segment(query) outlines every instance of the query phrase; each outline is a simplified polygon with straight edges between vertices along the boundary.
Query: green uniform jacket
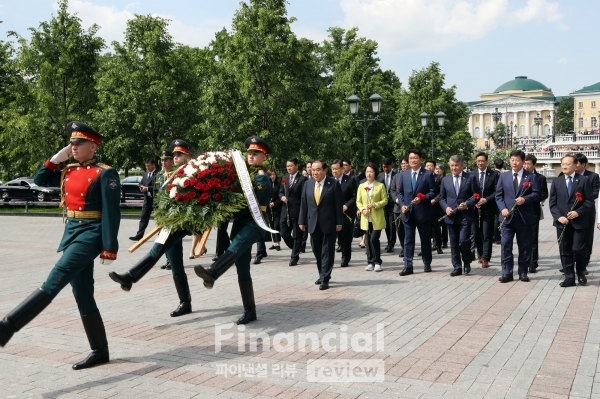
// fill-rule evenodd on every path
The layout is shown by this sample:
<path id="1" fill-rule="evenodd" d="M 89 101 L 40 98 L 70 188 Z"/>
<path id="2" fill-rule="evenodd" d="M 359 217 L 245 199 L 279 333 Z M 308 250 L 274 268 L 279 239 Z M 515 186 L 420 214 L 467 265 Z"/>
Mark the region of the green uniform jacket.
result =
<path id="1" fill-rule="evenodd" d="M 270 201 L 271 192 L 272 186 L 270 178 L 266 175 L 262 169 L 258 169 L 257 173 L 253 177 L 253 185 L 254 191 L 262 212 L 264 214 Z M 249 208 L 247 206 L 234 215 L 234 221 L 241 223 L 256 223 L 253 218 Z M 269 219 L 264 217 L 265 221 Z M 257 224 L 257 228 L 260 229 L 260 228 Z"/>
<path id="2" fill-rule="evenodd" d="M 74 241 L 96 243 L 101 240 L 101 247 L 100 258 L 113 260 L 117 258 L 118 244 L 118 233 L 120 222 L 120 183 L 118 173 L 110 167 L 92 159 L 81 163 L 70 164 L 62 171 L 58 169 L 59 165 L 54 164 L 48 160 L 40 169 L 34 177 L 34 183 L 40 186 L 61 187 L 61 205 L 66 208 L 68 218 L 82 218 L 92 222 L 83 224 L 67 223 L 58 251 L 62 251 Z"/>

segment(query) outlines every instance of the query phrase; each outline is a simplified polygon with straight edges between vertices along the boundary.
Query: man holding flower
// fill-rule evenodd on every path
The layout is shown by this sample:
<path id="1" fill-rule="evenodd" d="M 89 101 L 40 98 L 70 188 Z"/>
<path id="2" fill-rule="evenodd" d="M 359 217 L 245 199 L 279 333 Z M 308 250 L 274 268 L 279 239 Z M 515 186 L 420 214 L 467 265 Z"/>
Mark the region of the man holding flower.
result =
<path id="1" fill-rule="evenodd" d="M 539 184 L 534 174 L 523 169 L 525 154 L 522 150 L 515 150 L 510 153 L 510 171 L 499 176 L 495 198 L 500 213 L 501 245 L 501 253 L 502 275 L 498 280 L 502 283 L 513 281 L 514 258 L 513 253 L 513 240 L 516 235 L 519 252 L 518 259 L 518 269 L 519 279 L 524 282 L 530 281 L 527 275 L 528 267 L 531 260 L 532 236 L 530 229 L 535 220 L 534 204 L 539 203 L 541 196 Z"/>
<path id="2" fill-rule="evenodd" d="M 471 272 L 472 257 L 470 235 L 470 227 L 473 222 L 475 205 L 480 197 L 479 186 L 473 174 L 463 172 L 464 162 L 460 156 L 454 155 L 449 158 L 450 174 L 444 177 L 442 181 L 439 199 L 439 203 L 445 214 L 444 221 L 448 226 L 453 270 L 450 275 L 454 277 L 463 274 L 463 263 L 465 275 Z"/>
<path id="3" fill-rule="evenodd" d="M 554 179 L 549 193 L 549 207 L 554 220 L 554 226 L 556 227 L 562 267 L 565 273 L 565 280 L 560 283 L 561 287 L 575 286 L 575 273 L 580 284 L 586 284 L 587 280 L 584 273 L 587 260 L 586 237 L 589 231 L 589 218 L 593 217 L 595 205 L 591 180 L 576 172 L 576 161 L 574 156 L 569 154 L 561 158 L 561 169 L 563 174 Z"/>

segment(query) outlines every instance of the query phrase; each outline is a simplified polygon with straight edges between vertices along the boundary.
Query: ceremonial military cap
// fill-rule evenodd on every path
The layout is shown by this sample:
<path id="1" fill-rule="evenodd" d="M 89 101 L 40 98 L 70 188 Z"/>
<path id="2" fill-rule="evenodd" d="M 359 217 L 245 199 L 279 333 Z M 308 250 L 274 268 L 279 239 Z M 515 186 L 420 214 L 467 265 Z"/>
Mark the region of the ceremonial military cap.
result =
<path id="1" fill-rule="evenodd" d="M 172 141 L 171 146 L 173 152 L 178 152 L 186 154 L 191 156 L 191 148 L 189 144 L 185 141 L 181 139 L 176 139 Z"/>
<path id="2" fill-rule="evenodd" d="M 161 153 L 160 158 L 162 160 L 167 159 L 171 159 L 173 158 L 173 154 L 172 152 L 167 150 L 163 150 Z"/>
<path id="3" fill-rule="evenodd" d="M 80 143 L 86 141 L 90 141 L 98 144 L 105 138 L 90 127 L 81 122 L 77 121 L 72 121 L 66 125 L 65 129 L 70 138 L 70 143 Z"/>
<path id="4" fill-rule="evenodd" d="M 267 155 L 271 152 L 271 150 L 269 146 L 264 140 L 259 137 L 255 136 L 250 136 L 252 137 L 247 138 L 245 142 L 245 145 L 248 150 L 253 150 L 260 151 Z"/>

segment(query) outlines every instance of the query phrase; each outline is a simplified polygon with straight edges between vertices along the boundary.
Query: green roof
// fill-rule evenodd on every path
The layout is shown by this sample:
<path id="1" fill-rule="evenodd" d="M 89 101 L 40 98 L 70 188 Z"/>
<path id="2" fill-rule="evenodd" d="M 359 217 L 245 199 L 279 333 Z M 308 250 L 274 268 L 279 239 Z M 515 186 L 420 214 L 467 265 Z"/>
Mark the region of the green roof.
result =
<path id="1" fill-rule="evenodd" d="M 533 79 L 529 79 L 525 76 L 517 76 L 515 79 L 507 82 L 498 87 L 494 92 L 497 93 L 512 90 L 528 91 L 535 90 L 543 90 L 550 91 L 550 89 L 541 83 Z"/>
<path id="2" fill-rule="evenodd" d="M 587 86 L 581 89 L 582 90 L 575 91 L 575 93 L 594 92 L 600 91 L 600 82 L 597 83 L 593 85 Z"/>

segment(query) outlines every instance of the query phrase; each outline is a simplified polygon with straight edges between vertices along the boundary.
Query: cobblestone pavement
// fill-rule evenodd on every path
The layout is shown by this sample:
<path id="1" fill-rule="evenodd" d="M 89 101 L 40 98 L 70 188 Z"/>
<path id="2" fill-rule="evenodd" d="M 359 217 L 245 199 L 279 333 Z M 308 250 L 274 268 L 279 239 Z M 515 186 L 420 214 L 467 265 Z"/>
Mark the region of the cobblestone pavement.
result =
<path id="1" fill-rule="evenodd" d="M 243 312 L 235 270 L 230 270 L 208 291 L 192 271 L 195 264 L 209 265 L 214 249 L 214 233 L 208 242 L 209 254 L 195 260 L 184 259 L 193 297 L 193 313 L 176 319 L 168 316 L 178 303 L 171 273 L 156 267 L 127 294 L 107 277 L 110 270 L 125 271 L 149 249 L 150 243 L 130 255 L 128 237 L 137 230 L 137 220 L 122 220 L 118 261 L 107 267 L 95 265 L 95 296 L 107 328 L 111 357 L 109 364 L 82 371 L 71 371 L 71 364 L 85 357 L 89 348 L 72 294 L 66 288 L 40 316 L 14 336 L 7 346 L 0 349 L 0 398 L 117 398 L 404 398 L 600 398 L 600 369 L 598 365 L 600 334 L 598 243 L 592 258 L 588 285 L 564 289 L 558 285 L 561 278 L 556 236 L 546 208 L 540 231 L 540 270 L 529 282 L 499 283 L 499 246 L 494 244 L 491 268 L 482 270 L 476 262 L 470 275 L 450 278 L 449 248 L 444 255 L 434 255 L 433 273 L 423 274 L 420 260 L 415 262 L 415 275 L 404 277 L 397 276 L 402 264 L 397 252 L 384 255 L 383 273 L 365 272 L 365 254 L 355 243 L 351 267 L 339 269 L 339 252 L 329 290 L 320 292 L 314 282 L 318 276 L 311 252 L 302 254 L 299 266 L 288 267 L 290 250 L 270 251 L 262 264 L 252 266 L 259 320 L 239 329 L 232 323 Z M 0 216 L 0 230 L 5 231 L 0 246 L 0 318 L 41 285 L 59 255 L 55 252 L 64 228 L 60 218 Z M 184 241 L 185 254 L 189 250 L 190 238 Z"/>

